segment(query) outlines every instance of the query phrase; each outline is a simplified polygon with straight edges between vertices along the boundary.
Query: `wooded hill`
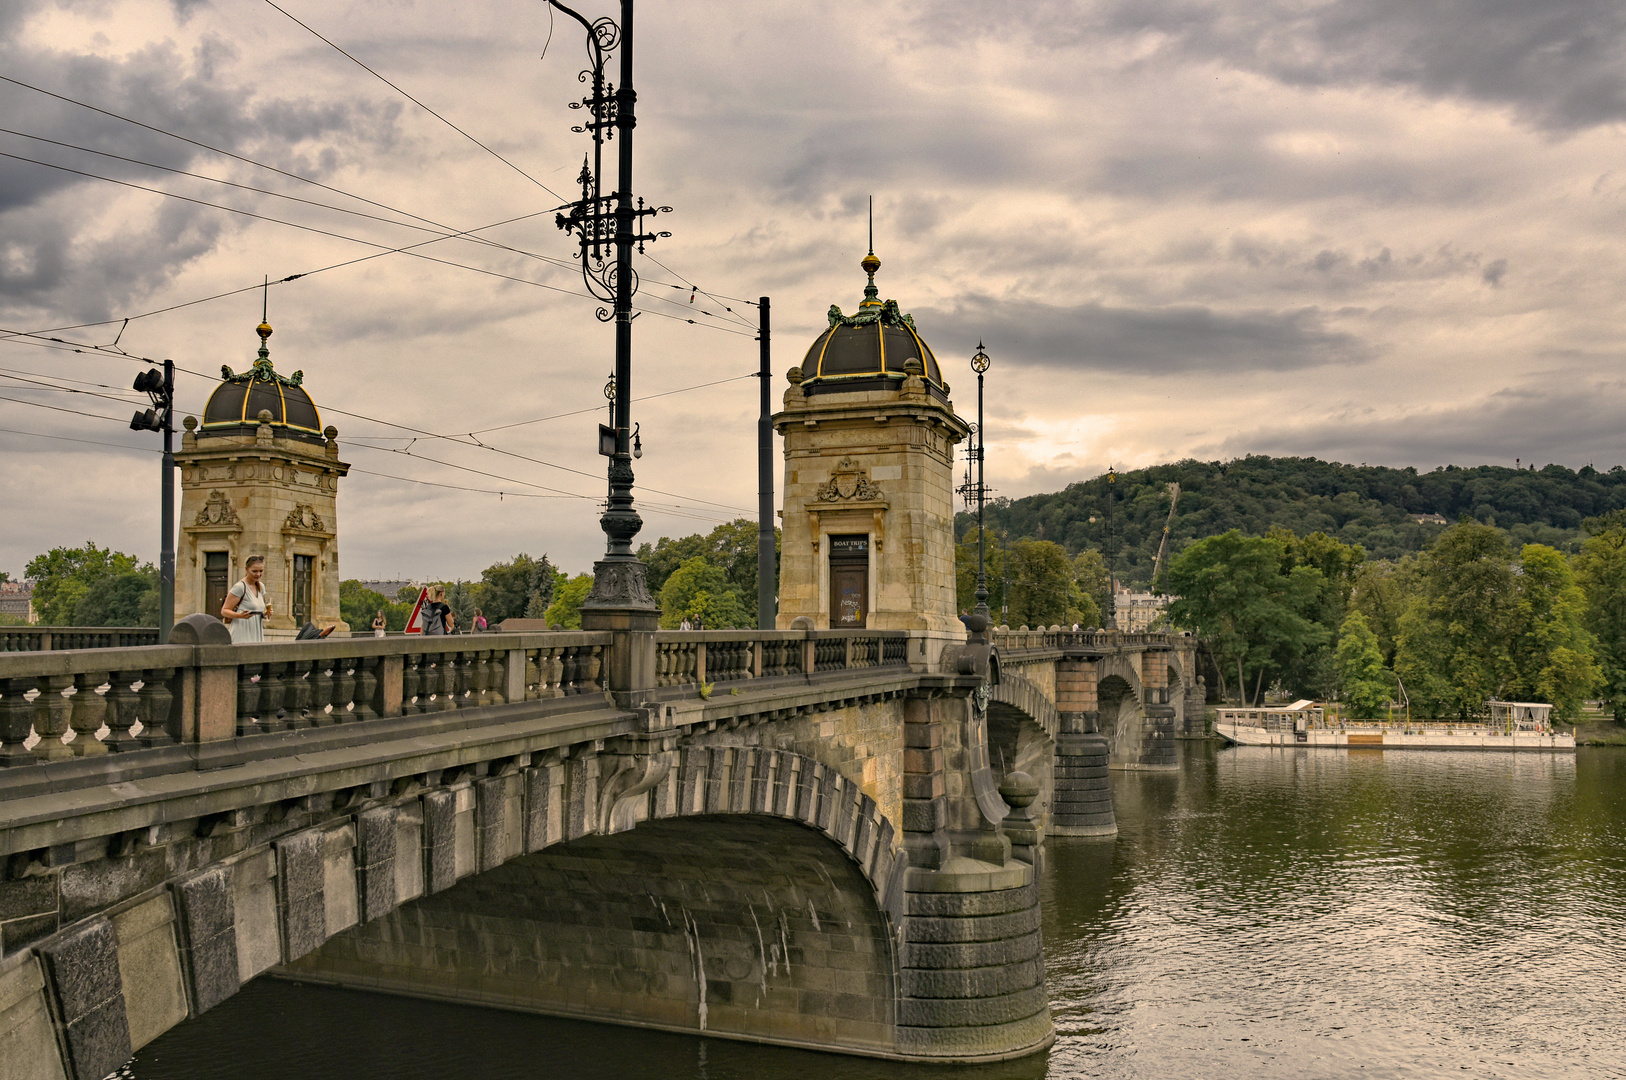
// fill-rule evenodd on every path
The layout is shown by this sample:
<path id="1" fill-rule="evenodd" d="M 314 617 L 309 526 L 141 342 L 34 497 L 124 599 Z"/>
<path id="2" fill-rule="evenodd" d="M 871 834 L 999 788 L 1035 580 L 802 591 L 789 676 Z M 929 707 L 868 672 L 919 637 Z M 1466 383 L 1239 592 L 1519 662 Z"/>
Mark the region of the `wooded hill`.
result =
<path id="1" fill-rule="evenodd" d="M 1072 553 L 1095 548 L 1107 554 L 1120 581 L 1147 586 L 1170 506 L 1168 484 L 1176 481 L 1182 490 L 1171 528 L 1169 559 L 1194 540 L 1237 529 L 1246 535 L 1261 535 L 1279 525 L 1301 536 L 1317 531 L 1365 549 L 1369 558 L 1393 558 L 1426 548 L 1445 526 L 1414 521 L 1409 515 L 1439 515 L 1453 524 L 1464 514 L 1507 531 L 1515 544 L 1542 543 L 1572 554 L 1580 548 L 1582 520 L 1626 507 L 1626 469 L 1618 465 L 1603 473 L 1588 465 L 1577 472 L 1554 464 L 1539 470 L 1491 466 L 1445 466 L 1429 472 L 1328 462 L 1312 458 L 1251 456 L 1227 462 L 1185 461 L 1118 473 L 1113 484 L 1109 531 L 1108 480 L 1103 475 L 1054 493 L 990 501 L 986 512 L 990 535 L 1055 541 Z M 957 514 L 957 534 L 975 526 L 974 514 Z"/>

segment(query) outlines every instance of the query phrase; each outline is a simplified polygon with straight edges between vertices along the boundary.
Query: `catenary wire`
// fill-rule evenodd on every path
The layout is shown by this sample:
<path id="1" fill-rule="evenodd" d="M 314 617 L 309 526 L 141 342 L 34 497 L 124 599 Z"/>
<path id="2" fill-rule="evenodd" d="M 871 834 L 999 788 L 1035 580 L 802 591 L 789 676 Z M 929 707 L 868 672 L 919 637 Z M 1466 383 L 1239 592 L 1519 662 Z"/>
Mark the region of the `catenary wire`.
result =
<path id="1" fill-rule="evenodd" d="M 520 175 L 561 201 L 569 201 L 503 156 L 366 64 L 337 44 L 271 0 L 264 0 L 267 4 L 382 82 L 454 130 Z"/>
<path id="2" fill-rule="evenodd" d="M 386 245 L 331 231 L 196 198 L 12 153 L 0 151 L 0 156 L 183 201 L 201 206 L 214 208 L 258 220 L 279 224 L 329 237 L 380 249 L 382 253 L 401 253 L 417 259 L 564 294 L 603 302 L 591 294 L 432 256 L 408 248 L 390 248 Z M 749 337 L 754 335 L 645 308 L 638 307 L 637 311 L 726 333 Z"/>

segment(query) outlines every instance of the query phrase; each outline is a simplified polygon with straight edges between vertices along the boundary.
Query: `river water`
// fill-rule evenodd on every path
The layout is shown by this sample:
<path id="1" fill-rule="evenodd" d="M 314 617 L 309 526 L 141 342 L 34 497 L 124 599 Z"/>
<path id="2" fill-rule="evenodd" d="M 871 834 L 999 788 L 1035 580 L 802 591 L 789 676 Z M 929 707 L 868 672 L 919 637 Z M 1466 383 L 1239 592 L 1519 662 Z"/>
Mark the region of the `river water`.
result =
<path id="1" fill-rule="evenodd" d="M 1184 743 L 1178 772 L 1113 774 L 1120 834 L 1113 840 L 1050 839 L 1043 877 L 1047 970 L 1058 1040 L 1048 1054 L 1001 1065 L 966 1068 L 910 1066 L 259 980 L 204 1017 L 175 1029 L 144 1049 L 121 1074 L 139 1080 L 263 1080 L 444 1078 L 448 1080 L 808 1080 L 1027 1080 L 1040 1077 L 1191 1078 L 1445 1077 L 1506 1078 L 1626 1077 L 1626 750 L 1584 748 L 1576 753 L 1239 749 Z"/>

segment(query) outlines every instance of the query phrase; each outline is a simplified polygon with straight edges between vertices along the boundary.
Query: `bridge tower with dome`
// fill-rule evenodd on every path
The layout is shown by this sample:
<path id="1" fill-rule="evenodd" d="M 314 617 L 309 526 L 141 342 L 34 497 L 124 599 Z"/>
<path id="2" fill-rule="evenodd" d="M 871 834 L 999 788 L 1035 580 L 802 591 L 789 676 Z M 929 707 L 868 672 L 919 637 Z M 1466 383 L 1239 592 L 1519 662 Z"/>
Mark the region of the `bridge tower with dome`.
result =
<path id="1" fill-rule="evenodd" d="M 784 440 L 785 469 L 778 627 L 785 630 L 804 617 L 817 629 L 867 628 L 924 631 L 963 639 L 956 608 L 953 519 L 953 450 L 970 429 L 955 412 L 938 361 L 909 316 L 892 300 L 881 301 L 874 277 L 881 263 L 871 250 L 860 263 L 869 278 L 857 311 L 849 316 L 832 304 L 827 329 L 816 338 L 799 367 L 787 371 L 790 386 L 772 423 Z"/>
<path id="2" fill-rule="evenodd" d="M 302 371 L 285 376 L 275 371 L 267 349 L 272 327 L 263 321 L 256 330 L 262 342 L 253 365 L 243 373 L 222 366 L 223 381 L 212 392 L 201 420 L 187 415 L 181 448 L 175 455 L 181 474 L 182 497 L 175 591 L 176 617 L 198 612 L 217 614 L 231 585 L 243 577 L 246 557 L 256 554 L 266 557 L 265 580 L 274 615 L 266 623 L 266 638 L 291 638 L 307 621 L 345 633 L 349 627 L 340 619 L 336 497 L 338 481 L 350 467 L 340 459 L 336 428 L 322 426 L 318 409 L 303 385 Z"/>

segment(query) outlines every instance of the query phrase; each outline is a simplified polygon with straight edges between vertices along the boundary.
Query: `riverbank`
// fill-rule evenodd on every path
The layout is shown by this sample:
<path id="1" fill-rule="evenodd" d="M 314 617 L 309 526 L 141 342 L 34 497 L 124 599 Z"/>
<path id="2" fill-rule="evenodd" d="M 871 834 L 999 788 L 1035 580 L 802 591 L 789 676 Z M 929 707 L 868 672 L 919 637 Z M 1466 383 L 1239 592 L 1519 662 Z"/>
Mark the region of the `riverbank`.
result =
<path id="1" fill-rule="evenodd" d="M 1612 720 L 1580 722 L 1575 725 L 1575 738 L 1578 746 L 1626 746 L 1626 727 Z"/>

